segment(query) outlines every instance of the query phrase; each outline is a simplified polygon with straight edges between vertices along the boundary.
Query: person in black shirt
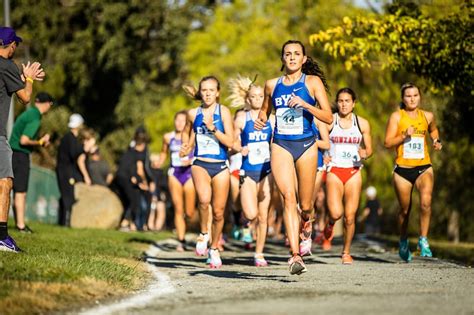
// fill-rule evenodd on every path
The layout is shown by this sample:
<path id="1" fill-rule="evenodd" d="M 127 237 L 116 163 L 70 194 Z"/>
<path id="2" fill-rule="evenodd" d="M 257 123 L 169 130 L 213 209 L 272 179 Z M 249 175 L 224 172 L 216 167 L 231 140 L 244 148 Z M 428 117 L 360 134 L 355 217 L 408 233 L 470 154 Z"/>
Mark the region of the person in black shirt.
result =
<path id="1" fill-rule="evenodd" d="M 147 158 L 146 155 L 146 148 L 147 136 L 145 132 L 140 132 L 135 135 L 133 144 L 135 146 L 129 148 L 122 156 L 120 159 L 116 175 L 116 182 L 125 208 L 123 219 L 120 225 L 120 230 L 131 230 L 133 231 L 137 229 L 135 222 L 140 212 L 141 191 L 149 191 L 148 175 L 146 175 L 145 166 Z"/>
<path id="2" fill-rule="evenodd" d="M 69 119 L 68 126 L 70 130 L 61 140 L 58 150 L 56 171 L 59 188 L 61 194 L 59 211 L 58 216 L 58 224 L 64 226 L 70 226 L 70 222 L 72 207 L 75 201 L 74 192 L 74 186 L 76 182 L 85 182 L 87 185 L 91 183 L 90 178 L 85 163 L 85 159 L 79 159 L 81 155 L 85 155 L 83 145 L 78 139 L 80 128 L 83 126 L 84 120 L 80 114 L 72 114 Z"/>
<path id="3" fill-rule="evenodd" d="M 7 227 L 8 215 L 10 204 L 10 194 L 12 187 L 13 172 L 12 167 L 12 151 L 8 143 L 7 136 L 7 124 L 10 111 L 11 95 L 16 94 L 19 100 L 24 104 L 29 103 L 32 92 L 33 81 L 42 81 L 45 75 L 40 63 L 36 62 L 32 63 L 28 62 L 26 65 L 22 65 L 22 73 L 11 59 L 22 39 L 16 35 L 14 29 L 7 27 L 0 27 L 0 251 L 8 251 L 17 253 L 21 251 L 13 239 L 9 236 Z"/>
<path id="4" fill-rule="evenodd" d="M 365 234 L 369 235 L 380 234 L 380 217 L 382 214 L 383 210 L 376 196 L 377 192 L 375 187 L 369 186 L 366 191 L 367 199 L 366 204 L 362 212 L 360 219 L 360 221 L 365 221 Z"/>

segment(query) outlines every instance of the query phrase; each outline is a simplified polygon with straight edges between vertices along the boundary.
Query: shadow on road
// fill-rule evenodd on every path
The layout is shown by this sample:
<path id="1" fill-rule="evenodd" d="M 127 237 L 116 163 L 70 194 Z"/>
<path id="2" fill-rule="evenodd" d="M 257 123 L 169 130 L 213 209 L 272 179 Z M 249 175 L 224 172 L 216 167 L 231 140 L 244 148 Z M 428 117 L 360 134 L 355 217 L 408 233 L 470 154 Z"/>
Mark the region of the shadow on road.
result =
<path id="1" fill-rule="evenodd" d="M 207 270 L 193 271 L 189 272 L 189 276 L 204 275 L 219 278 L 237 279 L 246 280 L 258 280 L 275 281 L 284 283 L 288 283 L 297 282 L 294 280 L 289 280 L 284 277 L 273 275 L 266 275 L 249 273 L 245 272 L 234 271 L 230 271 L 219 269 L 221 270 Z"/>

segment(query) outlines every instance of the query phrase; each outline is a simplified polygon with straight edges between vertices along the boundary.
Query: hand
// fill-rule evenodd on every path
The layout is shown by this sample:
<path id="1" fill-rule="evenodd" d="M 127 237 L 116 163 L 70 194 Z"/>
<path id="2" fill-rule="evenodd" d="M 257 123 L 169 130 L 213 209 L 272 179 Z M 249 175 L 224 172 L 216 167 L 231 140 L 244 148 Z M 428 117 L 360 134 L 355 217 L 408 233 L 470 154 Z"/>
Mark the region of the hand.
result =
<path id="1" fill-rule="evenodd" d="M 298 108 L 300 107 L 305 108 L 306 106 L 306 102 L 298 96 L 293 93 L 292 92 L 291 97 L 288 103 L 288 106 L 292 108 Z"/>
<path id="2" fill-rule="evenodd" d="M 267 122 L 268 119 L 265 113 L 261 111 L 260 111 L 257 118 L 254 122 L 254 129 L 260 131 L 258 130 L 262 130 L 265 126 Z"/>
<path id="3" fill-rule="evenodd" d="M 92 182 L 89 176 L 85 176 L 84 179 L 85 184 L 89 186 L 92 185 Z"/>
<path id="4" fill-rule="evenodd" d="M 181 148 L 179 154 L 180 157 L 182 158 L 189 155 L 191 147 L 190 149 L 190 147 L 188 143 L 182 143 Z"/>
<path id="5" fill-rule="evenodd" d="M 50 135 L 48 134 L 46 134 L 42 137 L 41 137 L 39 141 L 41 142 L 43 147 L 47 147 L 50 143 Z"/>
<path id="6" fill-rule="evenodd" d="M 243 146 L 241 151 L 240 151 L 242 155 L 243 156 L 247 156 L 249 152 L 249 150 L 247 146 L 244 147 Z"/>
<path id="7" fill-rule="evenodd" d="M 149 187 L 147 183 L 146 182 L 142 182 L 138 184 L 139 189 L 143 191 L 148 191 L 149 189 Z"/>
<path id="8" fill-rule="evenodd" d="M 329 164 L 332 160 L 331 156 L 327 155 L 326 154 L 323 158 L 323 162 L 325 165 Z"/>
<path id="9" fill-rule="evenodd" d="M 441 141 L 438 140 L 440 139 L 435 139 L 435 141 L 433 141 L 433 146 L 434 150 L 439 151 L 442 149 L 442 145 Z"/>
<path id="10" fill-rule="evenodd" d="M 45 78 L 45 73 L 43 69 L 42 70 L 41 65 L 38 61 L 31 64 L 28 60 L 28 62 L 26 65 L 22 64 L 22 73 L 25 78 L 30 78 L 37 81 L 41 81 Z"/>
<path id="11" fill-rule="evenodd" d="M 360 148 L 359 148 L 358 152 L 360 159 L 364 159 L 363 160 L 367 159 L 368 155 L 366 149 Z"/>
<path id="12" fill-rule="evenodd" d="M 204 117 L 203 120 L 203 122 L 208 130 L 212 132 L 216 131 L 217 130 L 213 123 L 213 117 L 212 117 L 209 119 L 208 117 Z"/>
<path id="13" fill-rule="evenodd" d="M 413 126 L 410 126 L 410 128 L 409 126 L 405 132 L 405 136 L 407 137 L 411 137 L 414 133 L 415 130 Z"/>
<path id="14" fill-rule="evenodd" d="M 134 176 L 132 176 L 130 180 L 131 180 L 132 184 L 136 185 L 138 182 L 137 178 Z"/>

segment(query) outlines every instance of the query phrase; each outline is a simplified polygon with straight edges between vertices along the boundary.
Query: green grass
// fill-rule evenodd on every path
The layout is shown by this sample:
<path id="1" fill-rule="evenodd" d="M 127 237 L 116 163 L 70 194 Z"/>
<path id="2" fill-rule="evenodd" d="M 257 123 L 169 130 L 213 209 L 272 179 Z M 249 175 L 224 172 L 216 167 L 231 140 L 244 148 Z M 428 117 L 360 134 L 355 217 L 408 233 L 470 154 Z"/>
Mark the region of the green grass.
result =
<path id="1" fill-rule="evenodd" d="M 121 293 L 136 289 L 147 277 L 147 273 L 140 259 L 144 250 L 150 243 L 171 236 L 168 232 L 156 234 L 146 233 L 127 233 L 116 231 L 110 231 L 87 229 L 69 229 L 56 226 L 37 223 L 31 223 L 31 228 L 36 232 L 32 234 L 20 234 L 10 227 L 10 234 L 25 252 L 19 254 L 0 252 L 0 272 L 2 280 L 0 284 L 0 303 L 18 293 L 25 284 L 34 286 L 62 288 L 73 285 L 80 289 L 87 282 L 89 286 L 95 283 L 105 283 L 112 288 L 118 288 Z M 81 302 L 81 294 L 77 293 L 78 299 L 72 298 L 73 302 Z M 93 288 L 88 287 L 83 289 L 95 292 Z M 17 301 L 19 305 L 23 301 Z"/>
<path id="2" fill-rule="evenodd" d="M 450 260 L 469 266 L 474 266 L 474 243 L 460 243 L 456 244 L 445 240 L 438 240 L 429 238 L 430 247 L 433 253 L 434 257 Z M 391 246 L 398 249 L 399 236 L 387 235 L 380 235 L 375 238 L 377 238 L 387 243 Z M 417 246 L 418 238 L 414 237 L 409 238 L 410 247 L 413 252 L 417 252 Z"/>

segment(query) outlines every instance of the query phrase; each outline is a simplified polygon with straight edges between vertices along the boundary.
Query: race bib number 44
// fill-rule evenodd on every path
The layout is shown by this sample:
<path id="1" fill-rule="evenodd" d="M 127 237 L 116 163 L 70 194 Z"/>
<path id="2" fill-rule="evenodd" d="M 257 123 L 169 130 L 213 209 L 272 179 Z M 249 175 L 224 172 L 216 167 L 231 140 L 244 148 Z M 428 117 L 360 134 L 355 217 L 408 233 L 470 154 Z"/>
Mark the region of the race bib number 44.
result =
<path id="1" fill-rule="evenodd" d="M 412 136 L 409 141 L 406 141 L 403 145 L 403 158 L 408 159 L 424 159 L 425 156 L 424 151 L 424 137 L 418 137 Z"/>
<path id="2" fill-rule="evenodd" d="M 303 108 L 278 108 L 276 111 L 276 121 L 279 134 L 286 135 L 299 135 L 303 134 Z"/>
<path id="3" fill-rule="evenodd" d="M 198 134 L 196 135 L 196 139 L 198 150 L 198 155 L 218 155 L 220 152 L 219 142 L 215 136 L 211 134 Z"/>
<path id="4" fill-rule="evenodd" d="M 266 142 L 260 142 L 248 143 L 248 147 L 249 153 L 248 152 L 249 163 L 253 165 L 256 165 L 263 164 L 270 161 L 270 150 L 269 143 L 265 141 Z"/>

